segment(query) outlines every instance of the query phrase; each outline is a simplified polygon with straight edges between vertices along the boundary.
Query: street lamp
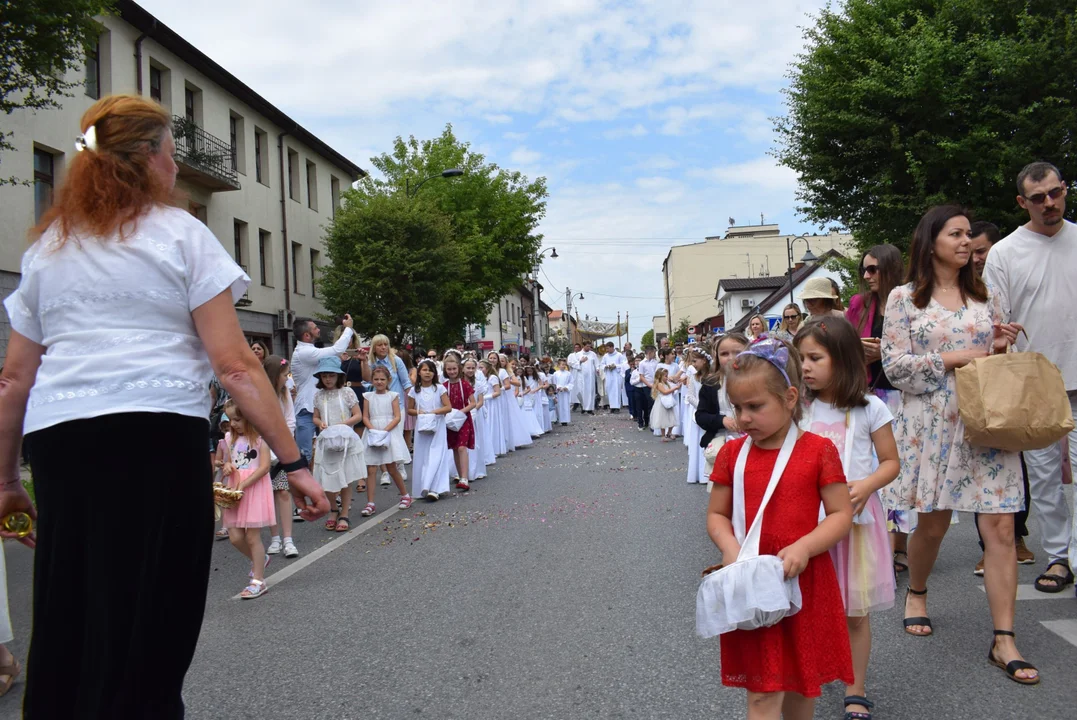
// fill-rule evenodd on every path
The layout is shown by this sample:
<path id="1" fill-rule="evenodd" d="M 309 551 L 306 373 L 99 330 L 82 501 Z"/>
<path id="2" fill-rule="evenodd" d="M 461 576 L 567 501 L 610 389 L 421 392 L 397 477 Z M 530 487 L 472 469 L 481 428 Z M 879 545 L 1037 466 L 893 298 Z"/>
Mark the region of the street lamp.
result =
<path id="1" fill-rule="evenodd" d="M 806 251 L 800 262 L 806 264 L 815 262 L 819 259 L 811 252 L 807 234 L 801 236 L 787 237 L 787 256 L 788 270 L 790 289 L 790 303 L 794 303 L 794 297 L 793 293 L 794 289 L 793 278 L 793 244 L 798 240 L 804 240 L 806 247 Z"/>
<path id="2" fill-rule="evenodd" d="M 542 258 L 548 251 L 551 258 L 555 259 L 559 257 L 555 248 L 550 248 L 539 253 L 535 261 L 532 272 L 533 310 L 533 328 L 535 352 L 537 358 L 542 358 L 542 342 L 541 333 L 539 328 L 540 294 L 538 279 L 539 268 Z"/>
<path id="3" fill-rule="evenodd" d="M 417 184 L 413 191 L 410 186 L 410 178 L 406 177 L 406 197 L 412 197 L 424 183 L 431 179 L 438 178 L 449 178 L 458 177 L 464 174 L 463 170 L 455 168 L 451 168 L 430 176 L 424 179 Z"/>
<path id="4" fill-rule="evenodd" d="M 566 314 L 568 318 L 566 322 L 569 330 L 569 335 L 574 343 L 576 339 L 571 331 L 572 325 L 572 302 L 574 299 L 585 300 L 583 293 L 579 293 L 573 294 L 570 289 L 566 287 Z"/>

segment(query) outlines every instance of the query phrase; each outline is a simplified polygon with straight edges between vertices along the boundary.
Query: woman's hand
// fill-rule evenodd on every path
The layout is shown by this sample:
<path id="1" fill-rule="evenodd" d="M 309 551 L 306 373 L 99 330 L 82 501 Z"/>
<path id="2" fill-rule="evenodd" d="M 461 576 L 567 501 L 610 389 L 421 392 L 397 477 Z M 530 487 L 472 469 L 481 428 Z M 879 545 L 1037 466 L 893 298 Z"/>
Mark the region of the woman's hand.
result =
<path id="1" fill-rule="evenodd" d="M 848 482 L 848 487 L 850 496 L 850 500 L 853 506 L 853 512 L 854 516 L 863 511 L 873 492 L 865 480 Z"/>
<path id="2" fill-rule="evenodd" d="M 870 364 L 877 362 L 881 359 L 881 340 L 874 338 L 862 338 L 861 341 L 865 356 L 866 363 Z"/>
<path id="3" fill-rule="evenodd" d="M 1023 326 L 1017 323 L 1007 323 L 1003 324 L 994 324 L 994 332 L 993 353 L 1000 354 L 1007 352 L 1009 346 L 1015 344 L 1018 334 L 1024 330 Z"/>
<path id="4" fill-rule="evenodd" d="M 804 571 L 810 559 L 809 551 L 798 541 L 790 545 L 778 552 L 777 557 L 783 560 L 783 565 L 786 579 L 791 579 L 796 577 Z"/>
<path id="5" fill-rule="evenodd" d="M 0 520 L 14 513 L 24 512 L 36 521 L 37 515 L 36 510 L 19 478 L 14 478 L 13 480 L 2 485 L 0 491 Z M 21 543 L 32 549 L 36 546 L 36 533 L 32 532 L 24 537 L 18 538 L 16 534 L 0 528 L 0 537 L 10 539 L 16 539 Z"/>
<path id="6" fill-rule="evenodd" d="M 958 368 L 963 367 L 976 359 L 988 356 L 988 352 L 980 349 L 971 349 L 967 350 L 952 351 L 940 353 L 946 370 L 952 370 Z"/>

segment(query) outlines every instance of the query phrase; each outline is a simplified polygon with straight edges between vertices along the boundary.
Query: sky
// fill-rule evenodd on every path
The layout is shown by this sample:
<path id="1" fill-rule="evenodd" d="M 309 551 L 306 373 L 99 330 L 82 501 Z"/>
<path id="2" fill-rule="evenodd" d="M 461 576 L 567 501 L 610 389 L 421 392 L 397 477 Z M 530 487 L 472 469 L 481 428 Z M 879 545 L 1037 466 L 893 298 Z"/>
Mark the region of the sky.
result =
<path id="1" fill-rule="evenodd" d="M 767 154 L 776 145 L 770 118 L 781 114 L 789 65 L 803 46 L 803 28 L 824 4 L 823 0 L 676 0 L 672 2 L 603 2 L 599 0 L 398 0 L 391 2 L 244 0 L 140 0 L 144 8 L 363 169 L 373 170 L 368 158 L 390 150 L 395 136 L 433 138 L 450 122 L 457 137 L 500 166 L 548 179 L 548 211 L 540 226 L 546 248 L 556 248 L 559 259 L 544 259 L 539 279 L 547 304 L 564 309 L 566 286 L 585 297 L 572 302 L 579 313 L 611 322 L 628 313 L 631 340 L 637 344 L 655 315 L 664 313 L 661 265 L 670 247 L 724 234 L 730 217 L 740 224 L 779 223 L 783 232 L 815 231 L 795 214 L 796 175 Z"/>

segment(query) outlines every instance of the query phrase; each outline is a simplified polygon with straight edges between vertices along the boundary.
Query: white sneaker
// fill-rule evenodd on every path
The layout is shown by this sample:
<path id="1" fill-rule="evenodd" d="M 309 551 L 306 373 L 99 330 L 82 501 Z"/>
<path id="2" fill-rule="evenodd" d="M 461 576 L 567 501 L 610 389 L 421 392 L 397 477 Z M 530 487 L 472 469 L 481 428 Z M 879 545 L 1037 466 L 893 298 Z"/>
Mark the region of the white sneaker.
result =
<path id="1" fill-rule="evenodd" d="M 391 484 L 390 477 L 388 473 L 383 471 L 380 477 L 379 485 L 383 486 L 387 486 Z"/>
<path id="2" fill-rule="evenodd" d="M 299 552 L 293 541 L 289 540 L 284 543 L 284 556 L 287 558 L 293 558 L 298 556 Z"/>
<path id="3" fill-rule="evenodd" d="M 407 481 L 408 475 L 405 467 L 403 463 L 398 463 L 397 467 L 401 475 L 403 481 Z"/>
<path id="4" fill-rule="evenodd" d="M 434 502 L 438 501 L 440 496 L 437 492 L 431 491 L 425 495 L 425 499 L 430 502 Z"/>
<path id="5" fill-rule="evenodd" d="M 280 553 L 282 548 L 281 541 L 277 538 L 273 538 L 266 552 L 269 555 L 275 555 Z"/>

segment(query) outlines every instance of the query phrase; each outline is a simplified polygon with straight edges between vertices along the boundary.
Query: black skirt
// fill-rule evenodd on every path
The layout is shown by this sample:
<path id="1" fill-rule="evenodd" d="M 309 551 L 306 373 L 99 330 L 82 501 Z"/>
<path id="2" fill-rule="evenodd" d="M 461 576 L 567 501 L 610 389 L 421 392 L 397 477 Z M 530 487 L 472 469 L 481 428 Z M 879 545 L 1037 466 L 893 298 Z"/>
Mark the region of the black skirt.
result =
<path id="1" fill-rule="evenodd" d="M 69 422 L 29 434 L 27 442 L 38 508 L 37 541 L 34 564 L 32 633 L 26 679 L 23 717 L 31 720 L 63 718 L 164 719 L 183 718 L 182 686 L 199 637 L 207 594 L 214 525 L 211 464 L 206 448 L 207 420 L 171 414 L 127 413 Z"/>

